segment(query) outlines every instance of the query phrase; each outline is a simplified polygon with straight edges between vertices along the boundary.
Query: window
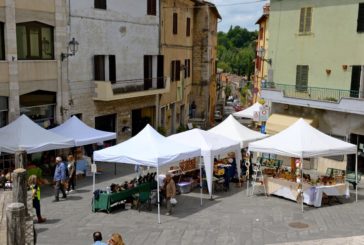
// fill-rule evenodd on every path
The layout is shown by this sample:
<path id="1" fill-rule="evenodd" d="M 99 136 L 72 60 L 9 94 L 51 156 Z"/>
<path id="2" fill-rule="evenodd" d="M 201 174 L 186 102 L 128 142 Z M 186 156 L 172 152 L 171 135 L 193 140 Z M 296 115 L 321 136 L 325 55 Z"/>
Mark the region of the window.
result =
<path id="1" fill-rule="evenodd" d="M 153 56 L 151 55 L 144 55 L 144 89 L 147 90 L 151 88 L 152 88 L 153 84 Z"/>
<path id="2" fill-rule="evenodd" d="M 359 3 L 358 17 L 357 24 L 357 30 L 358 34 L 360 32 L 364 32 L 364 3 Z"/>
<path id="3" fill-rule="evenodd" d="M 106 9 L 107 7 L 106 0 L 94 0 L 94 8 L 101 9 Z"/>
<path id="4" fill-rule="evenodd" d="M 185 59 L 185 63 L 184 76 L 186 78 L 190 77 L 190 59 Z"/>
<path id="5" fill-rule="evenodd" d="M 37 22 L 29 22 L 17 24 L 16 28 L 17 44 L 18 55 L 18 59 L 22 60 L 41 59 L 45 60 L 49 60 L 54 58 L 54 52 L 53 31 L 53 27 L 48 25 Z"/>
<path id="6" fill-rule="evenodd" d="M 113 83 L 117 82 L 116 81 L 116 59 L 115 55 L 107 55 L 109 56 L 101 55 L 95 55 L 94 58 L 94 80 L 99 81 L 110 81 Z M 108 67 L 106 67 L 106 64 L 105 59 L 108 59 Z"/>
<path id="7" fill-rule="evenodd" d="M 0 96 L 0 127 L 6 126 L 6 125 L 8 121 L 8 97 Z"/>
<path id="8" fill-rule="evenodd" d="M 156 0 L 147 0 L 147 15 L 152 15 L 156 16 Z"/>
<path id="9" fill-rule="evenodd" d="M 4 24 L 0 22 L 0 60 L 5 60 L 5 50 L 4 35 Z"/>
<path id="10" fill-rule="evenodd" d="M 300 16 L 299 33 L 309 33 L 311 32 L 312 14 L 312 7 L 309 7 L 305 8 L 301 8 Z"/>
<path id="11" fill-rule="evenodd" d="M 296 91 L 302 92 L 306 92 L 307 91 L 308 79 L 308 74 L 309 66 L 307 65 L 297 65 L 296 70 Z"/>
<path id="12" fill-rule="evenodd" d="M 180 79 L 180 61 L 178 60 L 174 61 L 172 61 L 171 64 L 171 81 L 179 81 Z"/>
<path id="13" fill-rule="evenodd" d="M 177 13 L 173 13 L 173 34 L 177 34 L 178 32 L 178 15 Z"/>
<path id="14" fill-rule="evenodd" d="M 186 23 L 186 36 L 189 37 L 190 35 L 190 33 L 191 29 L 190 31 L 191 27 L 190 25 L 191 19 L 189 18 L 187 18 Z"/>

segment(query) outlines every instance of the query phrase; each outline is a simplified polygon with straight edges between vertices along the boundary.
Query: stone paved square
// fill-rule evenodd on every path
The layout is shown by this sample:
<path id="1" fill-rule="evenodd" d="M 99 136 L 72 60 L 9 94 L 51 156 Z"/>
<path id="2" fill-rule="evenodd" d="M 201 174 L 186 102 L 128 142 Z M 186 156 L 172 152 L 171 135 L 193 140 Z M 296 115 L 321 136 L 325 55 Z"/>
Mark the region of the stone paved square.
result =
<path id="1" fill-rule="evenodd" d="M 267 198 L 262 195 L 250 197 L 246 195 L 246 187 L 238 188 L 231 184 L 231 191 L 215 193 L 214 200 L 209 200 L 208 195 L 204 194 L 202 208 L 200 204 L 200 196 L 198 188 L 190 193 L 177 196 L 178 203 L 172 216 L 165 216 L 165 207 L 161 207 L 161 224 L 157 224 L 157 208 L 153 207 L 152 212 L 142 209 L 140 213 L 136 210 L 115 209 L 109 214 L 102 212 L 93 213 L 91 209 L 92 189 L 92 177 L 87 177 L 77 182 L 77 191 L 69 194 L 68 198 L 57 203 L 52 202 L 54 198 L 52 188 L 47 186 L 43 187 L 41 203 L 42 213 L 47 219 L 46 224 L 35 224 L 38 236 L 38 244 L 42 245 L 69 244 L 77 245 L 86 244 L 92 244 L 92 233 L 98 230 L 102 232 L 105 242 L 113 232 L 121 233 L 126 244 L 177 245 L 209 244 L 214 245 L 231 244 L 235 245 L 286 244 L 315 244 L 363 244 L 364 226 L 364 218 L 362 214 L 364 209 L 363 189 L 359 187 L 359 201 L 355 204 L 355 192 L 351 189 L 351 196 L 348 201 L 343 197 L 339 199 L 342 204 L 334 203 L 330 206 L 316 208 L 305 206 L 305 213 L 301 212 L 300 206 L 296 202 L 273 196 Z M 104 172 L 96 177 L 96 189 L 103 189 L 112 183 L 120 183 L 124 180 L 129 180 L 134 177 L 134 167 L 130 165 L 116 164 L 117 174 L 114 176 L 114 164 L 103 163 L 98 165 Z M 293 222 L 308 224 L 307 228 L 292 228 L 289 224 Z M 345 240 L 336 239 L 332 240 L 308 241 L 320 239 L 341 238 Z"/>

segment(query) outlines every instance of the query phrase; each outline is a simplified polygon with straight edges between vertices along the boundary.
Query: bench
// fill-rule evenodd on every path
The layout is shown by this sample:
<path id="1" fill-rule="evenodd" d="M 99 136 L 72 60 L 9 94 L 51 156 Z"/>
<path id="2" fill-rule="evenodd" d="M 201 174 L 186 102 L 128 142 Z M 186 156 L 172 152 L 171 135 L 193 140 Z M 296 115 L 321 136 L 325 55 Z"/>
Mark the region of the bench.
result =
<path id="1" fill-rule="evenodd" d="M 357 182 L 356 179 L 355 171 L 347 171 L 339 169 L 331 168 L 327 168 L 326 173 L 327 176 L 333 177 L 340 176 L 344 176 L 345 174 L 346 181 L 353 185 L 353 188 L 356 189 L 356 185 L 360 182 L 361 178 L 361 174 L 362 173 L 358 172 Z"/>

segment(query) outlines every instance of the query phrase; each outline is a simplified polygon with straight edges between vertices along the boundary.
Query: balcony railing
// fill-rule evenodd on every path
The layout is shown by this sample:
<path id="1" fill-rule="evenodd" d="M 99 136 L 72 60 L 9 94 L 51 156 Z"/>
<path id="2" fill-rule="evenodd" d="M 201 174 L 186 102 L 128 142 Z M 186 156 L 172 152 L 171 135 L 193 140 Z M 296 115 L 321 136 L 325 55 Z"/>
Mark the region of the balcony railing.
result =
<path id="1" fill-rule="evenodd" d="M 364 92 L 355 90 L 346 90 L 326 88 L 315 87 L 305 86 L 300 86 L 283 84 L 275 83 L 269 83 L 265 82 L 267 83 L 262 83 L 262 89 L 273 89 L 282 90 L 285 97 L 305 99 L 321 101 L 335 102 L 339 102 L 341 98 L 364 98 Z"/>
<path id="2" fill-rule="evenodd" d="M 120 94 L 136 92 L 153 90 L 162 89 L 166 88 L 166 78 L 164 77 L 159 77 L 157 78 L 136 79 L 126 80 L 119 80 L 121 81 L 112 82 L 112 89 L 114 94 Z"/>

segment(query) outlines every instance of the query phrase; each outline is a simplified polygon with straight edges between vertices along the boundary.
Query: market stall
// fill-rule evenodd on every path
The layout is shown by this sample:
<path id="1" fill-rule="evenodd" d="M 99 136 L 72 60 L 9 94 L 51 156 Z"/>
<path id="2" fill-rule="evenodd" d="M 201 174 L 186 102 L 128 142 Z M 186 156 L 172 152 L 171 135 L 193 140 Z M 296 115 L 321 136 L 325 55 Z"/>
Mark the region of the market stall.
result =
<path id="1" fill-rule="evenodd" d="M 208 131 L 213 133 L 218 134 L 223 136 L 240 142 L 240 147 L 243 148 L 248 147 L 248 144 L 251 142 L 262 139 L 267 137 L 268 135 L 252 130 L 244 126 L 240 123 L 231 115 L 230 114 L 228 118 L 227 118 L 222 122 L 209 130 Z"/>
<path id="2" fill-rule="evenodd" d="M 258 102 L 256 102 L 256 103 L 249 107 L 241 111 L 233 113 L 232 115 L 236 117 L 248 118 L 253 119 L 254 117 L 254 113 L 259 113 L 263 105 Z"/>
<path id="3" fill-rule="evenodd" d="M 117 145 L 100 150 L 94 152 L 94 161 L 112 162 L 155 167 L 157 171 L 156 175 L 159 176 L 159 169 L 161 166 L 185 159 L 196 157 L 201 155 L 201 152 L 199 148 L 178 143 L 161 135 L 148 124 L 146 127 L 135 136 Z M 158 224 L 160 222 L 160 205 L 158 201 Z M 158 200 L 159 200 L 159 178 L 157 178 L 158 182 L 157 187 Z"/>
<path id="4" fill-rule="evenodd" d="M 116 139 L 116 132 L 108 132 L 95 129 L 88 126 L 75 116 L 73 116 L 62 124 L 57 127 L 48 130 L 59 135 L 69 138 L 74 139 L 75 145 L 73 146 L 81 146 L 101 142 L 108 140 Z"/>
<path id="5" fill-rule="evenodd" d="M 193 129 L 187 131 L 169 136 L 168 138 L 174 141 L 187 145 L 193 146 L 201 149 L 201 154 L 203 158 L 209 194 L 212 199 L 213 166 L 214 162 L 214 157 L 219 158 L 220 155 L 226 154 L 230 152 L 234 152 L 236 157 L 236 161 L 240 162 L 241 158 L 240 149 L 240 144 L 239 142 L 223 136 L 210 132 L 199 129 Z M 240 176 L 240 168 L 237 168 L 238 176 Z"/>
<path id="6" fill-rule="evenodd" d="M 25 115 L 22 115 L 11 123 L 1 128 L 0 129 L 0 147 L 2 152 L 10 153 L 13 154 L 17 151 L 25 151 L 29 154 L 39 152 L 51 150 L 71 147 L 75 144 L 73 139 L 64 137 L 55 133 L 49 131 L 41 127 L 30 119 Z"/>
<path id="7" fill-rule="evenodd" d="M 327 135 L 314 128 L 311 126 L 301 118 L 288 128 L 275 135 L 263 140 L 257 141 L 249 144 L 249 151 L 265 153 L 271 153 L 290 157 L 297 158 L 295 165 L 298 169 L 289 171 L 289 177 L 285 178 L 279 178 L 285 182 L 290 181 L 299 184 L 289 189 L 296 189 L 302 199 L 302 212 L 303 210 L 305 191 L 306 190 L 312 187 L 305 185 L 306 183 L 314 187 L 314 192 L 317 193 L 315 200 L 317 206 L 320 201 L 321 203 L 320 193 L 325 193 L 326 195 L 341 194 L 347 194 L 347 188 L 341 186 L 341 184 L 346 185 L 340 182 L 340 186 L 335 187 L 336 183 L 342 178 L 325 180 L 317 179 L 313 182 L 310 180 L 313 178 L 307 176 L 306 179 L 303 171 L 303 159 L 324 156 L 333 156 L 343 154 L 357 154 L 357 149 L 355 145 L 342 141 Z M 357 175 L 357 162 L 356 164 L 356 177 Z M 356 189 L 356 201 L 357 199 L 357 187 Z M 284 189 L 284 184 L 283 187 L 278 189 Z M 331 178 L 333 176 L 326 176 Z"/>

